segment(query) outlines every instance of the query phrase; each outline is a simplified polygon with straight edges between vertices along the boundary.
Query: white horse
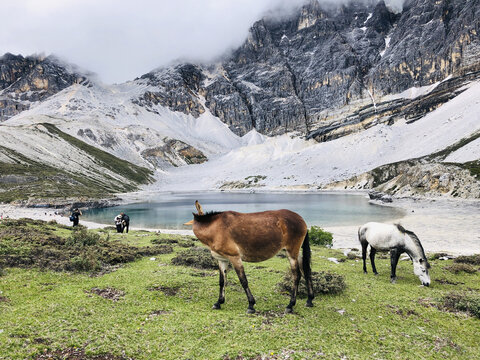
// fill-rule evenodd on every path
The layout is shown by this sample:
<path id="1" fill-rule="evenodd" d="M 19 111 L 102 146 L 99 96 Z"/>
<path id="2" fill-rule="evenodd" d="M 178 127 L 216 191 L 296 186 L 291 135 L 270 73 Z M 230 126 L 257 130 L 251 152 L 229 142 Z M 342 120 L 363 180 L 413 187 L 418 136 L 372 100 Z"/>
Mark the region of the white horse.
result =
<path id="1" fill-rule="evenodd" d="M 404 229 L 401 225 L 397 224 L 392 225 L 373 222 L 369 222 L 360 227 L 358 231 L 359 240 L 362 246 L 363 270 L 367 274 L 366 263 L 366 257 L 367 247 L 370 243 L 370 257 L 373 273 L 377 275 L 374 259 L 377 250 L 390 250 L 391 258 L 391 281 L 393 284 L 396 280 L 396 269 L 399 258 L 402 253 L 407 253 L 412 260 L 414 269 L 414 274 L 417 275 L 424 286 L 430 286 L 430 277 L 428 271 L 430 267 L 423 248 L 417 236 L 411 231 Z"/>

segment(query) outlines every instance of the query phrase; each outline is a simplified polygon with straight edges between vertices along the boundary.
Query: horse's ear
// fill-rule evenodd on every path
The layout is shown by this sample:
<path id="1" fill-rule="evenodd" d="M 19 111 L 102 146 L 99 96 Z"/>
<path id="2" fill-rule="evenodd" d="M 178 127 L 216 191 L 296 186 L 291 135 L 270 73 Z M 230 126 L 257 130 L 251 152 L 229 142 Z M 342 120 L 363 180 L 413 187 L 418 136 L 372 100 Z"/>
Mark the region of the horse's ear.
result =
<path id="1" fill-rule="evenodd" d="M 203 209 L 202 208 L 199 202 L 198 201 L 197 199 L 195 202 L 195 205 L 199 215 L 204 215 Z"/>

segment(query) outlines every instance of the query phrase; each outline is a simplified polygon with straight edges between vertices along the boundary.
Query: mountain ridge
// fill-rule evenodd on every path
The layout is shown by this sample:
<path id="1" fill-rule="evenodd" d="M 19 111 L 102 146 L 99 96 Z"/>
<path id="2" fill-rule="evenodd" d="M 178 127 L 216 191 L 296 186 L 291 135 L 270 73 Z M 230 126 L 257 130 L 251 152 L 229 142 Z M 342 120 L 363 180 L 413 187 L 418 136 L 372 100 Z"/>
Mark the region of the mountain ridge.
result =
<path id="1" fill-rule="evenodd" d="M 244 44 L 221 61 L 210 64 L 179 64 L 154 70 L 126 83 L 105 86 L 89 76 L 50 57 L 36 59 L 8 54 L 0 58 L 0 122 L 0 135 L 3 145 L 51 164 L 57 162 L 48 149 L 36 147 L 37 157 L 27 145 L 23 151 L 12 142 L 11 132 L 25 143 L 35 140 L 32 134 L 14 132 L 23 125 L 50 122 L 63 132 L 125 161 L 156 171 L 157 187 L 184 183 L 178 176 L 189 177 L 188 172 L 206 169 L 224 174 L 217 180 L 208 173 L 197 184 L 199 189 L 216 188 L 252 177 L 263 179 L 258 185 L 288 188 L 300 185 L 309 188 L 322 188 L 330 182 L 341 181 L 388 163 L 408 159 L 407 155 L 422 156 L 453 144 L 478 130 L 479 121 L 469 119 L 461 107 L 457 118 L 445 104 L 457 103 L 474 108 L 479 104 L 465 98 L 464 93 L 476 95 L 480 78 L 480 21 L 480 5 L 479 1 L 408 0 L 400 14 L 390 11 L 383 1 L 324 9 L 316 0 L 312 0 L 290 17 L 281 21 L 265 18 L 254 23 Z M 393 148 L 384 143 L 383 132 L 395 134 L 409 143 L 400 130 L 410 135 L 413 127 L 425 136 L 434 133 L 443 140 L 437 147 L 422 141 L 424 148 L 414 152 L 403 149 L 400 142 Z M 372 147 L 384 148 L 385 154 L 377 155 L 362 148 L 368 159 L 357 159 L 362 166 L 356 166 L 337 154 L 330 155 L 339 163 L 331 164 L 322 152 L 356 151 L 352 139 L 370 142 Z M 229 168 L 234 161 L 248 162 L 250 167 L 241 166 L 239 171 Z M 310 163 L 328 167 L 313 177 L 314 167 Z M 270 164 L 254 156 L 250 151 L 264 153 Z M 271 168 L 277 161 L 284 169 L 278 173 Z M 443 125 L 441 112 L 447 119 L 448 127 Z M 294 153 L 305 165 L 297 165 Z M 435 133 L 435 120 L 441 131 Z M 219 169 L 221 161 L 227 170 Z M 267 175 L 259 173 L 263 166 Z"/>

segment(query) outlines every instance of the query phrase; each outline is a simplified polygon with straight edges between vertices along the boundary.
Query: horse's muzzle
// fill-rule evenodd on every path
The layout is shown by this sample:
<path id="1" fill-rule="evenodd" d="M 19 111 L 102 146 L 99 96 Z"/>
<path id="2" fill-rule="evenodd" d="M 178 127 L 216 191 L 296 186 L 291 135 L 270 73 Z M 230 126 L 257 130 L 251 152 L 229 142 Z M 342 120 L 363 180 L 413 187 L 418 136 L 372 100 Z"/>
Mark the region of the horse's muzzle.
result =
<path id="1" fill-rule="evenodd" d="M 430 285 L 430 283 L 422 283 L 423 286 L 429 287 Z"/>

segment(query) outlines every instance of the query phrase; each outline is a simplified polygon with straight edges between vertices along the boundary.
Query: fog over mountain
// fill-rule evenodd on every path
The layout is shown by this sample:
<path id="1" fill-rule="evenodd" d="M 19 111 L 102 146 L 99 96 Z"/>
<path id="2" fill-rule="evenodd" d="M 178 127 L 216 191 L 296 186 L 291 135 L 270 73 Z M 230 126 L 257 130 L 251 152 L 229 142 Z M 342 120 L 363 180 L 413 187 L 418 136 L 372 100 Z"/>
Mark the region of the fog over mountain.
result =
<path id="1" fill-rule="evenodd" d="M 117 2 L 113 0 L 96 1 L 92 0 L 46 0 L 41 2 L 28 0 L 7 1 L 1 4 L 5 15 L 1 24 L 4 30 L 0 34 L 0 54 L 8 52 L 16 54 L 28 55 L 36 53 L 54 54 L 91 71 L 98 73 L 101 79 L 107 83 L 128 81 L 157 67 L 177 61 L 207 62 L 241 45 L 247 36 L 250 26 L 264 15 L 281 16 L 292 13 L 308 0 L 247 0 L 237 1 L 201 0 L 160 1 L 142 0 Z M 352 2 L 377 2 L 377 0 L 320 0 L 321 5 L 336 6 Z M 386 5 L 397 11 L 401 10 L 403 0 L 388 0 Z"/>

